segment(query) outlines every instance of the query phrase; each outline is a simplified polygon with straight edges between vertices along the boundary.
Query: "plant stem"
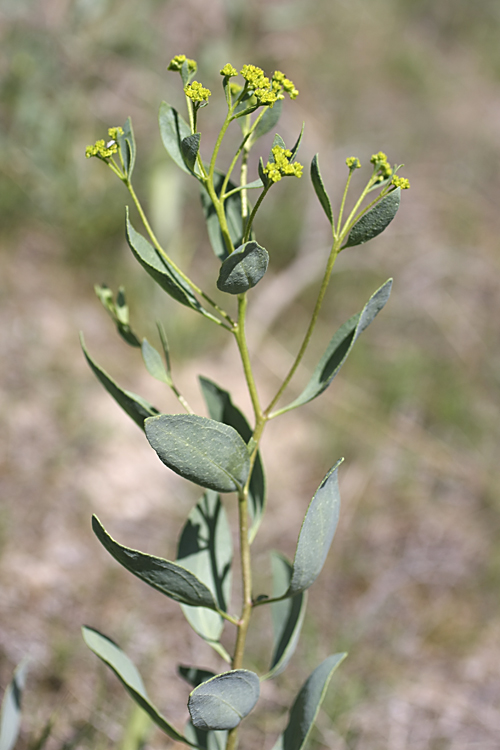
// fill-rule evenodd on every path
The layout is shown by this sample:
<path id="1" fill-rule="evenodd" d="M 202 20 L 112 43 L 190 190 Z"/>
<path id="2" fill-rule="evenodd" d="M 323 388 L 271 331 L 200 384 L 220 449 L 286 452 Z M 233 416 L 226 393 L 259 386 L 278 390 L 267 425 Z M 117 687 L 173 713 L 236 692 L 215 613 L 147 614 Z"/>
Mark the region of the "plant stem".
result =
<path id="1" fill-rule="evenodd" d="M 238 295 L 238 323 L 234 331 L 243 366 L 243 368 L 257 424 L 262 420 L 263 414 L 251 365 L 246 338 L 245 329 L 245 319 L 247 304 L 247 298 L 246 293 Z"/>
<path id="2" fill-rule="evenodd" d="M 264 189 L 258 199 L 248 219 L 245 229 L 245 233 L 243 239 L 243 244 L 249 240 L 253 222 L 256 214 L 261 204 L 270 188 L 273 183 L 269 181 L 269 183 Z"/>

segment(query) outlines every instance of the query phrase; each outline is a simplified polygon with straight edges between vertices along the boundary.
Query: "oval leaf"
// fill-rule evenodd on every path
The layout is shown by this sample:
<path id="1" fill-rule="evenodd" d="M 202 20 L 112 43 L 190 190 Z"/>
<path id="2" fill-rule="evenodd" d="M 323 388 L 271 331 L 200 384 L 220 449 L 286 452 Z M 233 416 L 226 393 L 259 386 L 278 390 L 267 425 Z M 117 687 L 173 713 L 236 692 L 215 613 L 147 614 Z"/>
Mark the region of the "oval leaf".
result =
<path id="1" fill-rule="evenodd" d="M 384 197 L 360 218 L 353 227 L 349 233 L 347 241 L 343 247 L 350 247 L 365 243 L 378 235 L 384 231 L 394 218 L 398 210 L 400 204 L 401 192 L 401 188 L 396 188 Z"/>
<path id="2" fill-rule="evenodd" d="M 95 629 L 84 626 L 82 630 L 84 640 L 88 647 L 105 663 L 113 670 L 135 702 L 143 709 L 163 732 L 172 739 L 193 746 L 197 744 L 179 733 L 159 712 L 149 700 L 141 676 L 133 663 L 115 643 Z"/>
<path id="3" fill-rule="evenodd" d="M 13 750 L 18 738 L 21 724 L 21 704 L 25 681 L 27 666 L 27 662 L 22 662 L 15 670 L 13 677 L 4 694 L 0 714 L 0 750 Z"/>
<path id="4" fill-rule="evenodd" d="M 193 725 L 198 729 L 209 730 L 229 730 L 235 728 L 241 721 L 254 707 L 258 700 L 260 693 L 260 682 L 258 676 L 251 671 L 239 669 L 223 673 L 203 683 L 192 691 L 189 697 L 188 707 Z"/>
<path id="5" fill-rule="evenodd" d="M 321 394 L 330 384 L 339 371 L 346 360 L 357 338 L 368 326 L 383 308 L 389 299 L 392 286 L 392 279 L 390 279 L 375 292 L 360 313 L 353 316 L 335 333 L 304 391 L 290 404 L 276 413 L 283 413 L 309 402 Z"/>
<path id="6" fill-rule="evenodd" d="M 319 168 L 318 153 L 313 158 L 310 171 L 312 183 L 317 196 L 329 221 L 332 226 L 334 221 L 333 216 L 333 211 L 330 200 L 325 188 Z"/>
<path id="7" fill-rule="evenodd" d="M 221 388 L 215 382 L 203 377 L 199 377 L 200 383 L 209 414 L 211 418 L 233 427 L 241 436 L 245 443 L 248 443 L 252 436 L 252 430 L 242 412 L 233 403 L 229 392 Z M 251 521 L 249 532 L 249 542 L 253 542 L 261 522 L 264 513 L 266 501 L 266 487 L 264 471 L 260 453 L 258 452 L 251 475 L 248 498 Z"/>
<path id="8" fill-rule="evenodd" d="M 247 480 L 250 468 L 249 458 L 246 444 L 235 429 L 219 422 L 196 415 L 162 415 L 146 420 L 145 425 L 146 436 L 162 462 L 181 476 L 203 487 L 220 492 L 232 492 L 240 490 Z"/>
<path id="9" fill-rule="evenodd" d="M 180 537 L 177 556 L 177 562 L 190 571 L 211 591 L 220 610 L 227 611 L 231 592 L 232 538 L 226 514 L 219 495 L 208 489 L 189 515 Z M 192 628 L 220 652 L 221 647 L 218 643 L 223 629 L 224 621 L 220 615 L 205 608 L 195 608 L 183 605 L 183 612 Z"/>
<path id="10" fill-rule="evenodd" d="M 338 522 L 340 507 L 340 496 L 338 484 L 338 468 L 343 458 L 326 475 L 308 507 L 300 532 L 293 564 L 293 569 L 287 596 L 293 596 L 309 588 L 316 579 L 321 571 L 329 551 Z"/>
<path id="11" fill-rule="evenodd" d="M 83 334 L 80 335 L 81 346 L 86 359 L 93 372 L 108 392 L 129 416 L 144 430 L 144 425 L 145 419 L 159 414 L 158 410 L 143 398 L 131 392 L 121 389 L 113 379 L 101 368 L 96 363 L 90 356 L 84 344 Z"/>
<path id="12" fill-rule="evenodd" d="M 159 119 L 159 124 L 161 137 L 165 148 L 170 156 L 179 167 L 188 174 L 190 171 L 186 165 L 181 145 L 183 140 L 191 135 L 191 131 L 190 127 L 178 112 L 165 101 L 160 104 Z"/>
<path id="13" fill-rule="evenodd" d="M 228 257 L 224 261 L 221 266 L 217 286 L 221 291 L 233 294 L 241 294 L 253 287 L 261 280 L 267 270 L 269 262 L 269 256 L 267 250 L 254 241 L 250 241 L 239 247 Z"/>
<path id="14" fill-rule="evenodd" d="M 175 601 L 185 604 L 212 609 L 217 608 L 212 592 L 198 578 L 185 568 L 175 563 L 120 545 L 105 530 L 95 514 L 92 518 L 92 525 L 94 533 L 105 548 L 122 566 L 146 583 Z"/>
<path id="15" fill-rule="evenodd" d="M 287 726 L 272 750 L 302 750 L 305 746 L 328 688 L 333 673 L 346 657 L 346 653 L 339 653 L 329 657 L 318 666 L 303 685 L 290 711 L 290 718 Z"/>

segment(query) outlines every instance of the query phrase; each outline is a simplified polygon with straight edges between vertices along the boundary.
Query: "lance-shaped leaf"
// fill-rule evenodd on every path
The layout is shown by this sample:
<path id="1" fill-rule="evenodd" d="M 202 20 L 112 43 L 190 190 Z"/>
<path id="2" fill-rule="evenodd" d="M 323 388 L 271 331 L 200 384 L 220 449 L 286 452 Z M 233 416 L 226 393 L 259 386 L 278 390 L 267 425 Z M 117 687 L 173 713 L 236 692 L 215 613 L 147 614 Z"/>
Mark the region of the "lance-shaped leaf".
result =
<path id="1" fill-rule="evenodd" d="M 22 662 L 15 670 L 13 677 L 6 690 L 3 697 L 0 714 L 0 750 L 13 750 L 18 738 L 21 724 L 21 706 L 23 690 L 24 690 L 27 666 L 27 662 Z"/>
<path id="2" fill-rule="evenodd" d="M 145 419 L 159 414 L 158 410 L 143 398 L 129 391 L 121 389 L 113 379 L 101 368 L 96 363 L 90 356 L 84 344 L 83 334 L 80 335 L 81 346 L 86 359 L 93 372 L 108 392 L 128 415 L 144 430 L 144 425 Z"/>
<path id="3" fill-rule="evenodd" d="M 224 292 L 236 295 L 246 292 L 260 281 L 266 272 L 269 264 L 269 253 L 255 241 L 250 241 L 235 249 L 233 253 L 222 262 L 217 283 L 218 289 Z"/>
<path id="4" fill-rule="evenodd" d="M 227 258 L 229 254 L 222 235 L 220 225 L 214 205 L 205 187 L 201 186 L 201 202 L 210 242 L 216 256 L 222 261 Z M 241 211 L 241 192 L 234 192 L 224 202 L 224 209 L 230 237 L 234 247 L 241 246 L 244 232 Z M 222 173 L 216 172 L 214 176 L 214 186 L 215 192 L 219 197 L 225 177 Z M 230 179 L 226 189 L 228 193 L 234 190 L 237 186 Z"/>
<path id="5" fill-rule="evenodd" d="M 312 158 L 310 173 L 313 186 L 317 196 L 329 221 L 332 226 L 334 221 L 331 203 L 323 182 L 319 167 L 318 154 L 317 154 Z"/>
<path id="6" fill-rule="evenodd" d="M 321 394 L 330 384 L 339 371 L 346 360 L 357 338 L 368 326 L 387 303 L 392 287 L 392 279 L 390 279 L 374 293 L 360 313 L 353 316 L 335 333 L 304 391 L 290 404 L 278 411 L 283 413 L 309 402 Z"/>
<path id="7" fill-rule="evenodd" d="M 227 743 L 227 731 L 205 731 L 194 727 L 190 720 L 185 727 L 185 734 L 186 738 L 203 750 L 225 750 Z"/>
<path id="8" fill-rule="evenodd" d="M 135 665 L 115 643 L 95 629 L 84 626 L 82 630 L 84 640 L 88 647 L 105 663 L 112 669 L 133 699 L 150 717 L 153 721 L 170 739 L 196 747 L 196 743 L 183 736 L 173 727 L 151 702 L 148 696 L 141 677 Z"/>
<path id="9" fill-rule="evenodd" d="M 271 610 L 274 639 L 274 645 L 270 670 L 262 679 L 267 679 L 281 674 L 288 664 L 297 646 L 306 609 L 307 599 L 307 592 L 302 592 L 293 597 L 275 601 L 271 605 Z M 278 553 L 272 553 L 273 597 L 279 597 L 289 589 L 293 568 L 286 558 Z"/>
<path id="10" fill-rule="evenodd" d="M 229 392 L 221 388 L 212 381 L 203 377 L 199 377 L 200 383 L 205 401 L 211 418 L 231 426 L 240 434 L 245 443 L 248 443 L 252 436 L 252 431 L 243 413 L 233 404 Z M 254 539 L 262 519 L 265 508 L 266 498 L 266 487 L 263 466 L 259 451 L 255 460 L 249 485 L 249 508 L 251 519 L 251 525 L 249 531 L 250 544 Z"/>
<path id="11" fill-rule="evenodd" d="M 190 571 L 211 590 L 220 610 L 227 611 L 231 592 L 232 539 L 226 514 L 219 495 L 208 489 L 189 515 L 180 537 L 177 555 L 177 562 Z M 220 652 L 219 639 L 223 630 L 224 620 L 219 614 L 204 608 L 196 608 L 182 605 L 183 612 L 192 628 Z"/>
<path id="12" fill-rule="evenodd" d="M 397 188 L 385 196 L 361 217 L 352 228 L 343 247 L 350 247 L 365 243 L 378 235 L 384 231 L 394 218 L 398 210 L 400 204 L 401 192 L 401 188 Z"/>
<path id="13" fill-rule="evenodd" d="M 121 545 L 109 535 L 95 515 L 92 519 L 92 525 L 94 533 L 105 548 L 122 566 L 146 583 L 170 598 L 183 604 L 212 609 L 217 609 L 217 605 L 211 592 L 206 585 L 187 569 L 173 562 L 138 551 Z"/>
<path id="14" fill-rule="evenodd" d="M 184 160 L 185 163 L 191 173 L 195 174 L 196 162 L 200 145 L 201 133 L 195 133 L 184 138 L 181 142 L 181 149 Z"/>
<path id="15" fill-rule="evenodd" d="M 145 365 L 150 375 L 161 382 L 171 385 L 172 381 L 159 352 L 145 339 L 143 339 L 142 346 L 142 354 Z"/>
<path id="16" fill-rule="evenodd" d="M 188 707 L 194 727 L 206 730 L 229 730 L 235 728 L 241 721 L 254 707 L 258 700 L 260 693 L 260 681 L 256 674 L 247 670 L 239 669 L 220 674 L 200 685 L 191 692 L 188 703 Z"/>
<path id="17" fill-rule="evenodd" d="M 287 596 L 293 596 L 309 588 L 315 581 L 322 569 L 331 545 L 338 523 L 340 508 L 340 496 L 338 484 L 338 468 L 344 459 L 341 459 L 326 475 L 311 501 L 303 521 L 299 536 L 294 559 L 291 578 Z"/>
<path id="18" fill-rule="evenodd" d="M 135 257 L 143 267 L 162 289 L 178 302 L 208 317 L 213 317 L 206 311 L 202 307 L 194 295 L 190 287 L 167 260 L 150 244 L 148 240 L 135 230 L 130 222 L 128 208 L 126 214 L 126 232 L 128 243 Z"/>
<path id="19" fill-rule="evenodd" d="M 165 148 L 172 159 L 184 172 L 191 173 L 186 164 L 182 148 L 182 144 L 183 140 L 191 135 L 191 131 L 190 127 L 174 107 L 172 107 L 165 101 L 161 103 L 159 114 L 159 124 L 161 137 Z"/>
<path id="20" fill-rule="evenodd" d="M 248 477 L 250 465 L 247 447 L 242 438 L 234 428 L 216 421 L 196 415 L 188 414 L 169 415 L 163 414 L 147 420 L 145 424 L 146 436 L 162 462 L 181 476 L 203 487 L 220 492 L 233 492 L 242 489 Z"/>
<path id="21" fill-rule="evenodd" d="M 290 718 L 287 726 L 272 750 L 303 750 L 306 744 L 324 698 L 333 673 L 348 654 L 340 653 L 331 656 L 324 660 L 314 671 L 303 685 L 290 711 Z"/>
<path id="22" fill-rule="evenodd" d="M 117 134 L 117 142 L 119 146 L 125 174 L 130 179 L 134 168 L 136 155 L 136 145 L 130 116 L 123 127 L 123 134 Z"/>

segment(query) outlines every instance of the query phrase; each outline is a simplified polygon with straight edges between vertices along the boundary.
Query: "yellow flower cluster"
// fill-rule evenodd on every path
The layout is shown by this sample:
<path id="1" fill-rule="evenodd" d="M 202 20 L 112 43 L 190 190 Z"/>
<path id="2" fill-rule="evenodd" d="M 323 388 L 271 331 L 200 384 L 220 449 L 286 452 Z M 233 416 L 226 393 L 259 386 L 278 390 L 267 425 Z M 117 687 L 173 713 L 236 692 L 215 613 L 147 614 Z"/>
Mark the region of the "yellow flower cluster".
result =
<path id="1" fill-rule="evenodd" d="M 197 64 L 195 60 L 189 59 L 183 54 L 174 57 L 170 62 L 167 69 L 170 71 L 180 72 L 184 63 L 187 62 L 189 72 L 192 73 L 196 72 L 197 68 Z"/>
<path id="2" fill-rule="evenodd" d="M 287 79 L 281 71 L 274 72 L 271 82 L 260 67 L 252 65 L 244 65 L 240 72 L 247 83 L 248 88 L 253 91 L 259 105 L 268 106 L 272 107 L 275 102 L 284 98 L 283 91 L 289 94 L 293 100 L 298 96 L 298 91 L 291 80 Z"/>
<path id="3" fill-rule="evenodd" d="M 233 77 L 238 75 L 238 71 L 229 63 L 228 63 L 220 70 L 220 74 L 223 76 L 229 77 Z"/>
<path id="4" fill-rule="evenodd" d="M 346 160 L 346 164 L 349 169 L 352 170 L 356 169 L 361 168 L 360 160 L 356 157 L 348 157 Z"/>
<path id="5" fill-rule="evenodd" d="M 408 179 L 394 175 L 391 182 L 395 187 L 399 187 L 401 189 L 409 189 L 410 187 L 410 183 Z"/>
<path id="6" fill-rule="evenodd" d="M 272 153 L 274 158 L 274 162 L 268 162 L 264 170 L 264 172 L 273 183 L 281 180 L 283 176 L 295 176 L 298 178 L 302 177 L 303 166 L 297 162 L 291 164 L 289 160 L 291 158 L 292 152 L 279 146 L 272 147 Z"/>
<path id="7" fill-rule="evenodd" d="M 195 103 L 199 103 L 208 102 L 208 98 L 211 96 L 211 92 L 208 88 L 204 88 L 201 83 L 194 81 L 187 85 L 184 89 L 185 94 Z"/>
<path id="8" fill-rule="evenodd" d="M 389 178 L 392 175 L 393 171 L 387 159 L 386 154 L 382 152 L 378 152 L 377 154 L 372 155 L 370 161 L 374 166 L 380 173 L 380 177 L 383 179 Z"/>
<path id="9" fill-rule="evenodd" d="M 276 71 L 273 75 L 273 88 L 276 84 L 282 86 L 283 90 L 291 96 L 289 97 L 293 100 L 298 96 L 299 92 L 295 87 L 292 81 L 286 78 L 284 74 L 280 71 Z"/>
<path id="10" fill-rule="evenodd" d="M 123 135 L 124 131 L 123 131 L 122 127 L 118 126 L 117 127 L 113 127 L 108 129 L 108 134 L 112 139 L 116 141 L 118 137 L 119 136 Z"/>

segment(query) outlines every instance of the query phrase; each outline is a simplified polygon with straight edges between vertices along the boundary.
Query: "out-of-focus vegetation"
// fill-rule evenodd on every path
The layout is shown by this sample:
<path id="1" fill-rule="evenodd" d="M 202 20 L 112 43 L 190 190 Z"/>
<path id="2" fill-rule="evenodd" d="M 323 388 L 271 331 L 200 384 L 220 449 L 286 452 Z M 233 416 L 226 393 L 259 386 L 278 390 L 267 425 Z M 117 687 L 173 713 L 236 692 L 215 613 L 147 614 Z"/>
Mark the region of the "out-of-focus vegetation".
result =
<path id="1" fill-rule="evenodd" d="M 158 101 L 178 97 L 165 68 L 173 55 L 183 52 L 199 60 L 201 71 L 253 62 L 267 69 L 284 69 L 302 92 L 293 108 L 286 108 L 278 131 L 292 143 L 309 108 L 300 160 L 306 164 L 318 150 L 328 190 L 339 190 L 345 156 L 385 151 L 392 161 L 405 161 L 412 188 L 392 228 L 367 248 L 351 248 L 338 259 L 336 291 L 324 308 L 323 338 L 350 316 L 390 274 L 396 279 L 391 302 L 351 355 L 347 377 L 297 418 L 290 414 L 268 435 L 269 474 L 281 472 L 270 488 L 269 509 L 276 546 L 291 553 L 306 503 L 333 457 L 347 456 L 341 480 L 343 515 L 330 558 L 313 594 L 318 615 L 309 619 L 302 649 L 271 695 L 277 711 L 255 727 L 254 747 L 271 747 L 281 712 L 305 672 L 331 651 L 346 649 L 351 653 L 332 685 L 315 737 L 316 748 L 368 750 L 496 750 L 500 728 L 498 654 L 500 643 L 500 519 L 498 450 L 500 206 L 500 6 L 493 0 L 318 0 L 314 3 L 267 0 L 121 0 L 3 0 L 0 19 L 0 176 L 1 392 L 2 429 L 0 543 L 0 686 L 7 686 L 13 666 L 27 653 L 32 656 L 23 747 L 53 718 L 52 747 L 116 747 L 130 707 L 111 678 L 97 670 L 78 633 L 83 622 L 103 628 L 134 654 L 159 705 L 184 716 L 184 698 L 168 658 L 157 659 L 157 641 L 164 654 L 181 653 L 187 664 L 198 645 L 179 641 L 177 608 L 160 609 L 156 596 L 121 572 L 97 550 L 88 525 L 92 509 L 112 517 L 125 543 L 160 554 L 175 547 L 175 531 L 194 497 L 153 458 L 139 433 L 98 389 L 78 350 L 77 329 L 84 328 L 88 345 L 106 368 L 168 410 L 176 405 L 143 376 L 129 349 L 116 342 L 108 318 L 92 294 L 93 282 L 124 283 L 141 333 L 140 301 L 152 297 L 149 281 L 133 273 L 123 241 L 125 192 L 104 166 L 84 159 L 84 147 L 131 114 L 141 155 L 137 180 L 162 239 L 193 273 L 217 272 L 200 221 L 183 209 L 183 193 L 193 186 L 170 168 L 155 125 Z M 301 336 L 305 310 L 328 244 L 328 227 L 306 178 L 299 184 L 285 184 L 273 194 L 282 219 L 270 225 L 260 216 L 260 235 L 274 260 L 268 279 L 255 293 L 253 337 L 263 342 L 257 368 L 272 392 L 276 375 L 284 373 Z M 181 362 L 192 341 L 204 342 L 207 359 L 198 369 L 231 387 L 236 376 L 196 316 L 175 314 L 162 297 L 153 299 L 171 337 L 177 376 L 196 403 L 196 373 Z M 216 106 L 201 113 L 215 130 Z M 178 198 L 177 210 L 165 210 L 165 195 Z M 203 82 L 215 91 L 221 82 L 203 74 Z M 139 489 L 146 475 L 151 481 L 147 494 Z M 263 320 L 266 301 L 273 315 Z M 313 342 L 308 364 L 316 362 Z M 296 379 L 307 380 L 306 365 Z M 161 747 L 155 734 L 149 747 Z"/>

